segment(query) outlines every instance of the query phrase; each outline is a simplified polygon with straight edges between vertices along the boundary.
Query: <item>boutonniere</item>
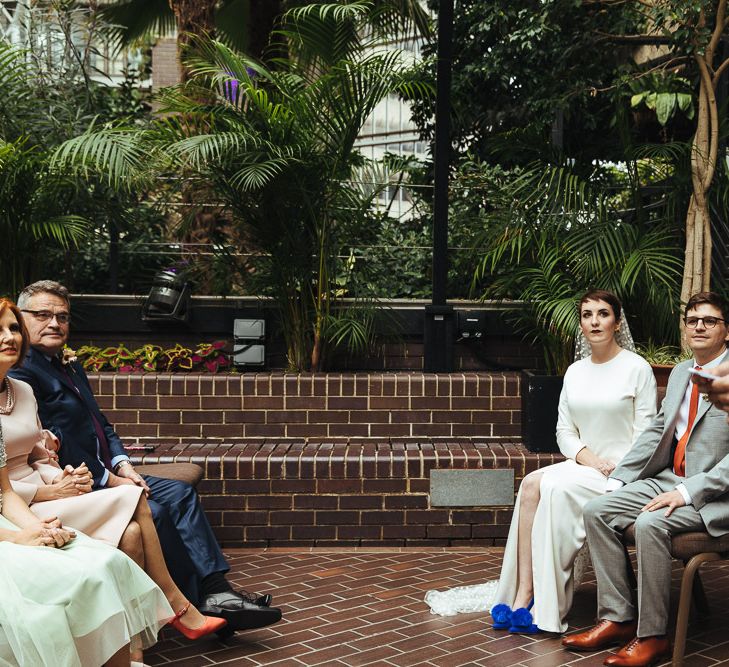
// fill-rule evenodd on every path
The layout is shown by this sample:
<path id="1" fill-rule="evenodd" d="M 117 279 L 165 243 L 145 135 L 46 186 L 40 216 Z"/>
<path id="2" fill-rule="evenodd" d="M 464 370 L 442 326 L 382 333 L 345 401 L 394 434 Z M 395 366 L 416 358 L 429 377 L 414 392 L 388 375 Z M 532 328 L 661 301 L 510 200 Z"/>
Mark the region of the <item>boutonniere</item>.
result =
<path id="1" fill-rule="evenodd" d="M 77 356 L 75 350 L 67 347 L 62 350 L 60 359 L 61 363 L 65 366 L 73 362 L 77 361 Z"/>

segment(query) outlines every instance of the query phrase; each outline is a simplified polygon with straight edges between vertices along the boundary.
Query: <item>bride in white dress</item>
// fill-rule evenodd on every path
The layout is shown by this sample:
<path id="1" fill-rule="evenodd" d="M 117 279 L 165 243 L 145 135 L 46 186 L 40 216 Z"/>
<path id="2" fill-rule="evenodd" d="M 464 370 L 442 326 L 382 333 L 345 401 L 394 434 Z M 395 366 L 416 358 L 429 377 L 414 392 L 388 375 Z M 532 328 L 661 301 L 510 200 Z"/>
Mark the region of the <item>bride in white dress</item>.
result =
<path id="1" fill-rule="evenodd" d="M 428 593 L 426 600 L 436 613 L 451 613 L 488 608 L 491 603 L 494 628 L 526 633 L 545 631 L 562 633 L 568 628 L 565 618 L 572 604 L 576 556 L 586 542 L 581 510 L 589 500 L 606 492 L 608 476 L 656 414 L 656 384 L 650 365 L 630 349 L 634 347 L 619 301 L 615 295 L 601 290 L 592 290 L 583 296 L 579 304 L 580 324 L 587 354 L 571 365 L 566 372 L 559 404 L 557 438 L 560 449 L 567 460 L 532 472 L 522 481 L 515 505 L 499 581 L 440 593 L 435 591 Z M 481 604 L 471 605 L 475 594 Z"/>

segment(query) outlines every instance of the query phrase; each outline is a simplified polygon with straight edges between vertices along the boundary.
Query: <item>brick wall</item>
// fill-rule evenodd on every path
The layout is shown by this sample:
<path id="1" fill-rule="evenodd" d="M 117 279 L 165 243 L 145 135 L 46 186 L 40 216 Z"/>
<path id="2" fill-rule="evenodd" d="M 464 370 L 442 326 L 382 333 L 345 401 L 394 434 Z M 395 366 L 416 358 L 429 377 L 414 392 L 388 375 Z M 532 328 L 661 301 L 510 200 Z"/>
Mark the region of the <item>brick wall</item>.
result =
<path id="1" fill-rule="evenodd" d="M 161 447 L 155 453 L 134 457 L 137 462 L 193 461 L 205 467 L 205 477 L 198 487 L 206 512 L 222 545 L 231 547 L 294 546 L 485 546 L 504 545 L 512 515 L 511 506 L 443 508 L 430 506 L 430 471 L 436 468 L 461 469 L 513 468 L 516 489 L 526 473 L 562 459 L 560 455 L 528 452 L 520 444 L 489 442 L 446 443 L 423 440 L 417 443 L 310 443 L 256 442 L 214 445 L 197 443 Z"/>
<path id="2" fill-rule="evenodd" d="M 205 476 L 199 488 L 205 509 L 220 541 L 227 546 L 400 546 L 491 545 L 504 543 L 512 513 L 510 506 L 445 508 L 430 506 L 430 471 L 435 468 L 514 469 L 515 491 L 525 473 L 560 459 L 558 455 L 530 453 L 513 440 L 520 435 L 520 379 L 517 373 L 476 372 L 445 374 L 402 373 L 332 374 L 148 375 L 99 374 L 89 378 L 101 406 L 127 444 L 137 441 L 159 443 L 153 454 L 134 454 L 141 463 L 192 461 L 205 467 Z"/>
<path id="3" fill-rule="evenodd" d="M 520 383 L 518 373 L 469 372 L 437 375 L 420 373 L 316 374 L 255 373 L 236 375 L 140 375 L 100 374 L 89 378 L 102 408 L 125 441 L 146 440 L 180 443 L 202 438 L 210 442 L 233 442 L 245 439 L 287 439 L 334 442 L 437 439 L 452 440 L 502 440 L 520 437 Z"/>

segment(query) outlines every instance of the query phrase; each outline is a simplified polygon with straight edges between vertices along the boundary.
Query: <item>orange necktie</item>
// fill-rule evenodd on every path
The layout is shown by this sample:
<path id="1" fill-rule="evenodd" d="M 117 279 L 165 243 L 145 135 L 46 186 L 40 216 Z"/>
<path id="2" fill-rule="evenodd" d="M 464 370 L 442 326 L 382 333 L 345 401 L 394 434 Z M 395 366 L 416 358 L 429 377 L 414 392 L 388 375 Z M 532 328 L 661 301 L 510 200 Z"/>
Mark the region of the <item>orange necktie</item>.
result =
<path id="1" fill-rule="evenodd" d="M 692 383 L 689 407 L 688 421 L 686 430 L 678 442 L 674 454 L 674 473 L 680 476 L 685 476 L 685 450 L 696 416 L 698 409 L 698 384 Z M 697 370 L 701 370 L 701 366 L 696 366 Z"/>

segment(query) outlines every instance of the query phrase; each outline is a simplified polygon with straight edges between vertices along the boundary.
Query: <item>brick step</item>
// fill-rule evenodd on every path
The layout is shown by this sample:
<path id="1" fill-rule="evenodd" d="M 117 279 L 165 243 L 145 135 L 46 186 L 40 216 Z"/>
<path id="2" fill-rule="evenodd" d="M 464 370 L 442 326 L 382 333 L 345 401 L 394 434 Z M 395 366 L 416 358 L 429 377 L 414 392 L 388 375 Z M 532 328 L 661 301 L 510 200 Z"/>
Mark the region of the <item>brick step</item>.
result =
<path id="1" fill-rule="evenodd" d="M 525 474 L 563 459 L 560 454 L 532 453 L 516 442 L 358 442 L 340 443 L 267 440 L 226 443 L 196 442 L 159 444 L 154 452 L 132 456 L 135 463 L 191 462 L 200 464 L 206 472 L 198 488 L 207 514 L 221 543 L 227 547 L 392 546 L 488 546 L 504 544 L 511 518 L 514 493 Z M 472 505 L 471 497 L 486 499 Z"/>

